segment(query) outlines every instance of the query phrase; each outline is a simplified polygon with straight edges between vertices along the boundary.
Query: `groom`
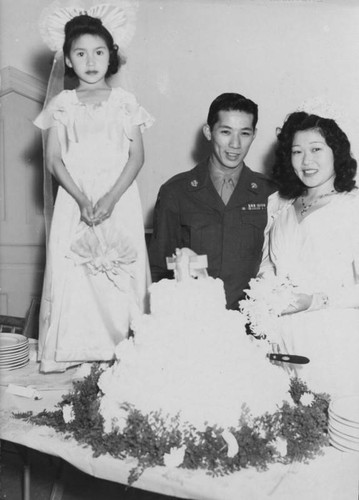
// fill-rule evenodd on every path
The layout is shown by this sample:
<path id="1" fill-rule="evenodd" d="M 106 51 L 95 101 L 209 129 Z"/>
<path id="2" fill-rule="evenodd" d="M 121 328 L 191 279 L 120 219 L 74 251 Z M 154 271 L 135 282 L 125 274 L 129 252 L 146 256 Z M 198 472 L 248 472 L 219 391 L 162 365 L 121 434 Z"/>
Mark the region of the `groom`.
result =
<path id="1" fill-rule="evenodd" d="M 267 221 L 267 197 L 276 190 L 275 184 L 262 174 L 253 171 L 245 165 L 244 160 L 255 138 L 258 115 L 258 107 L 253 101 L 235 93 L 225 93 L 218 96 L 212 103 L 209 110 L 207 121 L 203 128 L 204 135 L 211 145 L 211 155 L 190 171 L 177 174 L 161 186 L 155 207 L 153 233 L 149 249 L 149 255 L 153 282 L 164 278 L 173 277 L 173 272 L 166 269 L 166 258 L 175 253 L 176 248 L 188 247 L 198 254 L 206 254 L 208 258 L 208 274 L 213 277 L 223 279 L 228 309 L 238 309 L 238 301 L 244 297 L 243 291 L 248 285 L 249 280 L 256 275 L 261 259 L 264 229 Z"/>

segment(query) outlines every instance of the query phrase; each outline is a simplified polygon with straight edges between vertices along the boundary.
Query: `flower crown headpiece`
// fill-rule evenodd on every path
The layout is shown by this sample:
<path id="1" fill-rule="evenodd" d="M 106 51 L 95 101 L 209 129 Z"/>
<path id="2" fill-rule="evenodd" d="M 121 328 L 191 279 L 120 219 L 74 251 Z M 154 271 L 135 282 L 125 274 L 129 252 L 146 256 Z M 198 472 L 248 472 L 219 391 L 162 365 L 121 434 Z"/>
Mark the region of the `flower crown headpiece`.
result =
<path id="1" fill-rule="evenodd" d="M 121 49 L 127 48 L 135 32 L 136 13 L 138 5 L 137 0 L 111 0 L 105 3 L 94 5 L 89 5 L 89 1 L 81 1 L 72 0 L 71 5 L 65 6 L 63 0 L 61 3 L 57 1 L 43 11 L 40 17 L 39 24 L 40 34 L 50 49 L 56 52 L 62 50 L 65 37 L 65 27 L 66 23 L 78 15 L 85 14 L 95 18 L 99 18 L 104 26 L 112 35 L 115 43 Z"/>

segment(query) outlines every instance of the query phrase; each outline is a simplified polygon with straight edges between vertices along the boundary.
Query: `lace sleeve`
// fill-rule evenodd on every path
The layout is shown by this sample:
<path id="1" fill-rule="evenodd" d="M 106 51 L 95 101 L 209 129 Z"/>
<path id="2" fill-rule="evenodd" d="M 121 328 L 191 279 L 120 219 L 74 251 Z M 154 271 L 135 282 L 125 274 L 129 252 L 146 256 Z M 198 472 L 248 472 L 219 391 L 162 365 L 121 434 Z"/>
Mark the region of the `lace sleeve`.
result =
<path id="1" fill-rule="evenodd" d="M 353 259 L 352 263 L 355 280 L 355 284 L 351 286 L 340 287 L 336 290 L 331 291 L 329 295 L 329 307 L 340 308 L 359 308 L 359 189 L 354 189 L 354 190 L 346 194 L 346 201 L 350 202 L 346 206 L 343 223 L 347 225 L 348 236 L 347 241 L 352 243 L 350 243 Z"/>
<path id="2" fill-rule="evenodd" d="M 268 199 L 267 212 L 268 215 L 267 224 L 264 231 L 264 241 L 262 251 L 262 259 L 259 271 L 257 276 L 260 277 L 271 275 L 274 275 L 274 267 L 270 257 L 270 234 L 271 228 L 276 217 L 279 213 L 285 201 L 281 199 L 278 192 L 274 192 Z"/>

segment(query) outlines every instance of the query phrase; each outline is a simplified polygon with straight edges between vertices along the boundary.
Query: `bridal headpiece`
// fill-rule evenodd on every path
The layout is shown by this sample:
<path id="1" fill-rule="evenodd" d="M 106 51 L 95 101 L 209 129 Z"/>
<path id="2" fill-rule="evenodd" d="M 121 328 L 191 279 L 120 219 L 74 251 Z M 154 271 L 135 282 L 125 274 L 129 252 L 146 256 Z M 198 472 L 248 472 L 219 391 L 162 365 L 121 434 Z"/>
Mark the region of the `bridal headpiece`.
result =
<path id="1" fill-rule="evenodd" d="M 334 120 L 341 129 L 348 137 L 354 157 L 359 158 L 359 142 L 357 138 L 359 137 L 359 119 L 356 113 L 352 110 L 350 98 L 348 101 L 348 108 L 345 108 L 336 102 L 329 100 L 325 95 L 317 95 L 317 96 L 304 100 L 296 110 L 297 111 L 303 111 L 309 114 L 313 114 L 325 118 Z"/>
<path id="2" fill-rule="evenodd" d="M 121 51 L 128 46 L 135 32 L 135 27 L 136 15 L 138 4 L 138 0 L 109 0 L 100 4 L 96 4 L 90 0 L 77 0 L 63 1 L 54 1 L 50 6 L 44 9 L 40 17 L 39 24 L 40 33 L 44 41 L 50 49 L 56 52 L 62 50 L 65 35 L 64 30 L 66 23 L 78 15 L 85 14 L 100 19 L 105 28 L 110 32 Z"/>
<path id="3" fill-rule="evenodd" d="M 348 116 L 345 112 L 343 108 L 331 101 L 322 96 L 317 96 L 312 98 L 309 98 L 302 102 L 296 110 L 297 111 L 303 111 L 309 114 L 320 116 L 320 117 L 334 120 L 345 132 L 345 125 L 347 125 L 348 120 Z"/>
<path id="4" fill-rule="evenodd" d="M 65 26 L 68 21 L 81 14 L 86 14 L 100 19 L 105 28 L 109 31 L 123 56 L 123 52 L 129 44 L 135 32 L 136 15 L 138 7 L 138 0 L 106 0 L 102 4 L 97 0 L 55 0 L 41 12 L 39 23 L 39 28 L 41 36 L 50 49 L 55 52 L 54 60 L 49 78 L 44 106 L 45 108 L 53 97 L 64 89 L 64 59 L 62 51 L 65 35 Z M 44 211 L 46 235 L 49 235 L 54 203 L 52 177 L 46 166 L 46 159 L 44 159 Z M 129 89 L 128 77 L 124 67 L 121 71 L 111 76 L 109 82 L 113 88 L 119 86 Z M 43 147 L 46 149 L 47 131 L 43 131 Z"/>

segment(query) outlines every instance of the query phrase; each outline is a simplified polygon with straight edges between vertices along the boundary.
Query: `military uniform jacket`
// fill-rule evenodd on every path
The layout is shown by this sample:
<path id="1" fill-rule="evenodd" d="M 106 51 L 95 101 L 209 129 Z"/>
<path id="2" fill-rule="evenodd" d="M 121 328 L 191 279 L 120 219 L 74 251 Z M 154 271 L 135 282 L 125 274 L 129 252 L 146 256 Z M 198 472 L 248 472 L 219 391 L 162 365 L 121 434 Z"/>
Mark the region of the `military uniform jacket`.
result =
<path id="1" fill-rule="evenodd" d="M 153 282 L 166 277 L 173 277 L 173 272 L 168 272 L 166 265 L 166 258 L 174 253 L 176 248 L 188 247 L 198 254 L 206 254 L 208 258 L 208 272 L 210 276 L 223 279 L 228 308 L 237 309 L 239 300 L 244 297 L 243 291 L 252 277 L 256 276 L 261 260 L 264 230 L 267 222 L 267 200 L 269 195 L 276 190 L 276 185 L 262 174 L 254 172 L 244 165 L 237 184 L 227 205 L 223 203 L 210 178 L 208 160 L 189 171 L 178 174 L 166 182 L 160 189 L 155 207 L 153 232 L 149 249 L 149 255 Z"/>

